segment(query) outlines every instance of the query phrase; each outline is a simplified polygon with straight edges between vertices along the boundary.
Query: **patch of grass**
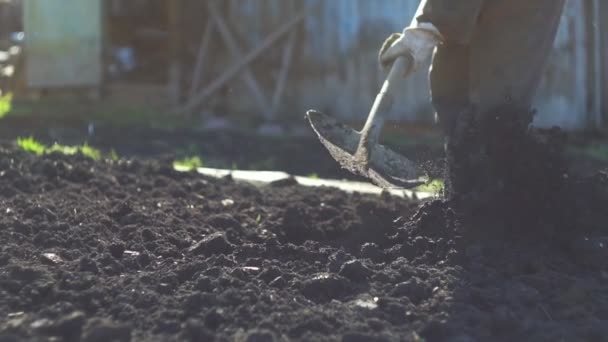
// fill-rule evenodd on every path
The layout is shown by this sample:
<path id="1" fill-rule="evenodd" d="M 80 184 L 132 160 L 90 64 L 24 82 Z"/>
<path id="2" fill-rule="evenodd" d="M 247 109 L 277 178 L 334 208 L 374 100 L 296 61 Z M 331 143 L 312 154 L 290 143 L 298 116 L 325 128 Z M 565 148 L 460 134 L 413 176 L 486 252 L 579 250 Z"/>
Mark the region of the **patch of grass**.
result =
<path id="1" fill-rule="evenodd" d="M 172 165 L 176 168 L 185 168 L 191 170 L 193 170 L 202 167 L 204 165 L 200 157 L 196 156 L 191 156 L 193 157 L 187 157 L 179 160 L 175 160 Z"/>
<path id="2" fill-rule="evenodd" d="M 16 144 L 25 151 L 39 155 L 56 152 L 67 155 L 73 155 L 79 153 L 94 160 L 98 160 L 101 159 L 102 155 L 101 151 L 90 146 L 86 142 L 81 146 L 68 146 L 55 143 L 51 146 L 47 146 L 37 141 L 32 136 L 25 138 L 20 137 L 16 139 Z M 116 154 L 116 159 L 119 159 Z"/>
<path id="3" fill-rule="evenodd" d="M 310 173 L 312 174 L 308 174 L 307 177 L 307 178 L 316 179 L 320 179 L 320 176 L 316 173 Z"/>
<path id="4" fill-rule="evenodd" d="M 443 180 L 441 179 L 434 179 L 425 184 L 419 186 L 414 189 L 414 191 L 418 192 L 422 192 L 438 194 L 443 192 L 445 188 L 445 184 Z"/>
<path id="5" fill-rule="evenodd" d="M 75 146 L 70 146 L 62 145 L 55 143 L 50 147 L 45 147 L 45 153 L 49 153 L 56 152 L 67 155 L 73 155 L 79 152 L 79 148 Z"/>
<path id="6" fill-rule="evenodd" d="M 47 147 L 37 141 L 32 137 L 31 136 L 27 138 L 18 137 L 16 141 L 17 146 L 18 146 L 27 152 L 33 153 L 37 155 L 42 155 L 47 149 Z"/>
<path id="7" fill-rule="evenodd" d="M 99 160 L 101 157 L 101 153 L 102 152 L 97 149 L 91 147 L 85 142 L 81 148 L 80 146 L 80 152 L 84 155 L 94 160 Z"/>
<path id="8" fill-rule="evenodd" d="M 11 110 L 12 108 L 12 100 L 13 96 L 12 93 L 7 93 L 7 94 L 0 97 L 0 119 L 4 118 Z"/>
<path id="9" fill-rule="evenodd" d="M 110 154 L 109 156 L 112 161 L 116 161 L 120 158 L 117 152 L 115 151 L 117 150 L 111 149 Z"/>

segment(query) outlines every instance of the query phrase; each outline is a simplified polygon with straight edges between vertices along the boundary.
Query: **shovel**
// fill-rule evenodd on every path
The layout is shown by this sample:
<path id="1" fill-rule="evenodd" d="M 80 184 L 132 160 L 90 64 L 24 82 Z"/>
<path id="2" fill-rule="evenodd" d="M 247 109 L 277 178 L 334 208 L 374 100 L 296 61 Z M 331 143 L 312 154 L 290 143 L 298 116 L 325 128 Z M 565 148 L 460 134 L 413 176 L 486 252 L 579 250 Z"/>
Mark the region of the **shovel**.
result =
<path id="1" fill-rule="evenodd" d="M 380 91 L 377 95 L 363 128 L 360 132 L 354 130 L 340 123 L 329 116 L 314 110 L 309 110 L 305 115 L 321 142 L 333 157 L 342 167 L 350 172 L 364 177 L 382 188 L 401 188 L 406 189 L 418 186 L 428 181 L 428 176 L 411 161 L 403 156 L 378 143 L 379 138 L 384 122 L 383 115 L 392 107 L 394 86 L 403 76 L 410 71 L 411 59 L 406 57 L 399 57 L 394 63 Z"/>

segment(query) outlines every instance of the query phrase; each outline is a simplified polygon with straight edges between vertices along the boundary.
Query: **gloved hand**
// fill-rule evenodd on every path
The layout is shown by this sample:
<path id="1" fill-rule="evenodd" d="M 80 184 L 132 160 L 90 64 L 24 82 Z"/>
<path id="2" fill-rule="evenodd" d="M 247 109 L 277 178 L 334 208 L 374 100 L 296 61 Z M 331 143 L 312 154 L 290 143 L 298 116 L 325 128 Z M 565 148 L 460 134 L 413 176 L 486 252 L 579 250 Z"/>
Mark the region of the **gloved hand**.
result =
<path id="1" fill-rule="evenodd" d="M 425 63 L 431 59 L 435 47 L 443 42 L 443 37 L 434 25 L 430 23 L 415 23 L 405 28 L 402 33 L 394 33 L 385 40 L 380 50 L 378 58 L 380 66 L 384 69 L 389 69 L 397 58 L 402 56 L 406 56 L 412 58 L 412 65 L 406 74 L 419 70 Z"/>

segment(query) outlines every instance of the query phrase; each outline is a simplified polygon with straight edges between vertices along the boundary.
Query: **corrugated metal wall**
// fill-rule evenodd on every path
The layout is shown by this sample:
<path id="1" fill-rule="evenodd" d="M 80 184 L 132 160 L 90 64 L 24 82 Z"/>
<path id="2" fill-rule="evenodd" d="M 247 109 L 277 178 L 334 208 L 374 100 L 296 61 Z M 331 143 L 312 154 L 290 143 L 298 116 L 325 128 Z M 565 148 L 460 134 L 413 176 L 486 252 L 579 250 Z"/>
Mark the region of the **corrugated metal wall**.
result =
<path id="1" fill-rule="evenodd" d="M 344 119 L 359 120 L 365 117 L 384 76 L 377 67 L 376 58 L 377 50 L 382 41 L 389 33 L 401 30 L 410 20 L 420 1 L 414 0 L 229 0 L 225 2 L 230 22 L 245 46 L 253 47 L 275 28 L 288 20 L 297 10 L 307 6 L 318 5 L 318 9 L 303 23 L 298 37 L 296 59 L 287 84 L 286 95 L 280 115 L 291 118 L 301 118 L 306 109 L 317 108 Z M 536 100 L 539 113 L 537 124 L 544 126 L 556 124 L 571 128 L 582 127 L 588 124 L 587 78 L 589 73 L 585 18 L 584 1 L 569 0 L 555 45 L 556 49 Z M 426 71 L 418 73 L 400 85 L 403 96 L 397 100 L 390 115 L 391 119 L 433 121 L 430 103 Z M 264 83 L 268 94 L 272 92 L 272 79 L 278 72 L 281 49 L 280 45 L 253 64 L 254 74 L 269 77 Z M 231 97 L 240 99 L 230 104 L 236 111 L 253 107 L 241 101 L 247 90 L 238 79 L 231 83 Z"/>

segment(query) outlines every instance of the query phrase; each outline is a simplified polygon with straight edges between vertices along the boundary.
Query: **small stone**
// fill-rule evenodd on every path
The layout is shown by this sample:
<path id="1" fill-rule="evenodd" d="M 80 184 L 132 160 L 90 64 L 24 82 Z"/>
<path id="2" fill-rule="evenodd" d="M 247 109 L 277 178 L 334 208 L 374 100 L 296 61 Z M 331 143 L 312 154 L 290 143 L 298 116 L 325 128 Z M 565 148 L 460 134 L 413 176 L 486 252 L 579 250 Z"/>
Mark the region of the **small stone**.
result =
<path id="1" fill-rule="evenodd" d="M 140 253 L 136 251 L 126 250 L 122 253 L 129 256 L 131 256 L 136 257 L 140 255 Z"/>
<path id="2" fill-rule="evenodd" d="M 63 262 L 63 260 L 61 257 L 54 253 L 43 253 L 40 257 L 41 262 L 45 264 L 54 266 Z"/>
<path id="3" fill-rule="evenodd" d="M 221 201 L 222 205 L 225 207 L 230 207 L 234 206 L 235 203 L 234 200 L 230 199 L 225 199 Z"/>
<path id="4" fill-rule="evenodd" d="M 87 324 L 82 335 L 82 341 L 87 342 L 129 342 L 131 339 L 131 327 L 126 324 L 117 324 L 104 319 L 92 319 Z"/>
<path id="5" fill-rule="evenodd" d="M 368 268 L 364 265 L 358 260 L 352 260 L 344 263 L 340 269 L 339 274 L 353 281 L 363 281 L 370 277 L 374 272 Z"/>
<path id="6" fill-rule="evenodd" d="M 229 254 L 234 250 L 234 246 L 227 241 L 226 235 L 220 232 L 216 232 L 206 237 L 202 240 L 195 244 L 191 247 L 189 249 L 190 252 L 196 255 L 205 255 L 207 256 L 219 254 Z"/>

